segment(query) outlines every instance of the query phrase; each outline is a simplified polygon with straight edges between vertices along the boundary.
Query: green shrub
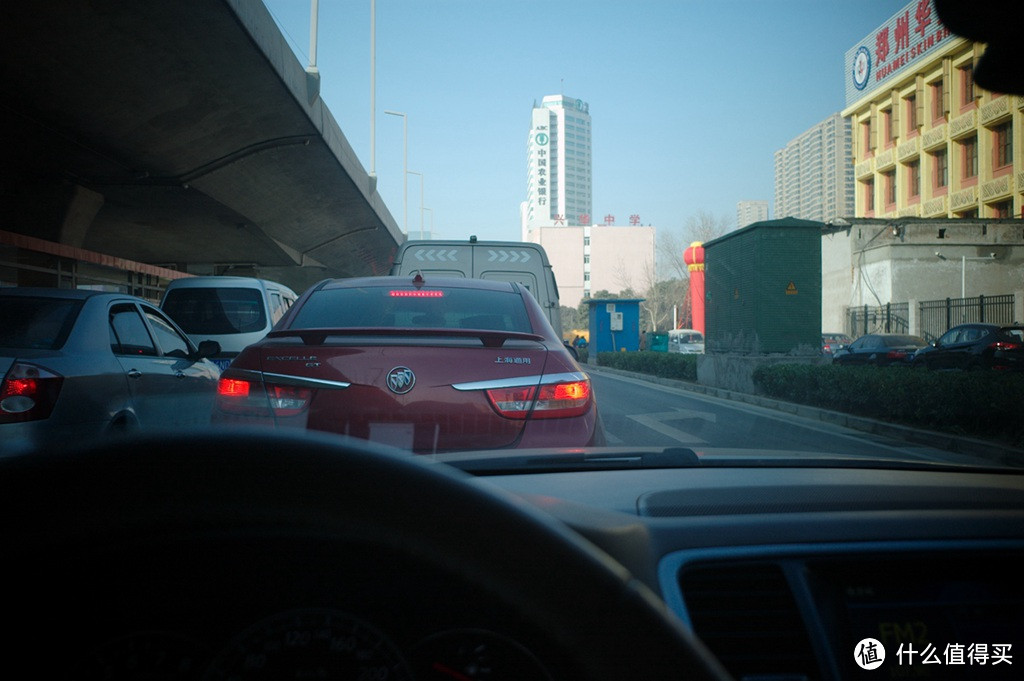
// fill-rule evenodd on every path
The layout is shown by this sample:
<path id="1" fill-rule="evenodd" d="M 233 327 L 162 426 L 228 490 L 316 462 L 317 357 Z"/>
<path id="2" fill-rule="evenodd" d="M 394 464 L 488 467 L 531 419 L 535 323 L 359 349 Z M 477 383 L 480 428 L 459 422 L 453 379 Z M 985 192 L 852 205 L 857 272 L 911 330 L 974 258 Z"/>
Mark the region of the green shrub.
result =
<path id="1" fill-rule="evenodd" d="M 791 365 L 765 365 L 754 370 L 753 381 L 760 391 L 771 397 L 857 415 L 939 431 L 1005 440 L 1016 446 L 1024 446 L 1024 425 L 1020 416 L 1024 402 L 1024 375 L 989 372 L 934 372 L 897 368 Z"/>
<path id="2" fill-rule="evenodd" d="M 613 368 L 658 376 L 666 378 L 688 381 L 696 381 L 696 369 L 697 355 L 689 355 L 669 353 L 642 351 L 635 352 L 604 352 L 598 353 L 598 365 Z"/>

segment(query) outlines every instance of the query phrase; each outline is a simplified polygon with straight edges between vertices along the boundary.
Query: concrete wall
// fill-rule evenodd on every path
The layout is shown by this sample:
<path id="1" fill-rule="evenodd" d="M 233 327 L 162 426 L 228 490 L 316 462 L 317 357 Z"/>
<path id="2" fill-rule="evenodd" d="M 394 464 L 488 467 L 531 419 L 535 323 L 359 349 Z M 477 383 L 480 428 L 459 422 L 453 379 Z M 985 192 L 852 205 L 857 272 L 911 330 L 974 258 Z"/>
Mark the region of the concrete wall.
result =
<path id="1" fill-rule="evenodd" d="M 704 354 L 697 357 L 697 380 L 699 384 L 728 390 L 754 394 L 758 392 L 752 377 L 754 371 L 758 366 L 778 364 L 821 364 L 827 362 L 819 356 L 792 356 L 784 355 L 762 356 L 723 354 Z"/>
<path id="2" fill-rule="evenodd" d="M 823 332 L 842 330 L 844 307 L 954 298 L 1009 294 L 1024 289 L 1024 220 L 946 219 L 901 218 L 897 220 L 851 219 L 850 225 L 826 230 L 822 238 L 822 306 Z"/>

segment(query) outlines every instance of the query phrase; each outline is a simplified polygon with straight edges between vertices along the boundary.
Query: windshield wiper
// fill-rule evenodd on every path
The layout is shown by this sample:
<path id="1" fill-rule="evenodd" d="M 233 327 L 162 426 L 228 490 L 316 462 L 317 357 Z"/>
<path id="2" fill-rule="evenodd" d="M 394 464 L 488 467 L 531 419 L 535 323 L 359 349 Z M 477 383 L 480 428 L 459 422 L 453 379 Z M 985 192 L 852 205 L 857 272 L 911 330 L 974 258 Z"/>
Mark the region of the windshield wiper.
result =
<path id="1" fill-rule="evenodd" d="M 543 473 L 597 470 L 687 468 L 701 466 L 701 460 L 692 449 L 681 447 L 654 448 L 642 450 L 634 448 L 601 447 L 593 449 L 521 450 L 507 454 L 496 451 L 481 451 L 433 455 L 433 459 L 476 475 L 500 474 L 514 472 L 535 471 Z"/>

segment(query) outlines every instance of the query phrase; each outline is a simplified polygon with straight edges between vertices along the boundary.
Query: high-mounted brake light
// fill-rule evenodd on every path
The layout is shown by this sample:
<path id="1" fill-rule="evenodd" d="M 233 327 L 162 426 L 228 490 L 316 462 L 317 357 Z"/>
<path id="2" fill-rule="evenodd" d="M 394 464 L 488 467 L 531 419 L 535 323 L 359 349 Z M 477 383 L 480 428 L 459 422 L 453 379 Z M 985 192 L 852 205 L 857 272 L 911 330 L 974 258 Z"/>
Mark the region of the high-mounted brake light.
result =
<path id="1" fill-rule="evenodd" d="M 16 362 L 9 370 L 0 385 L 0 423 L 20 422 L 45 419 L 50 416 L 56 403 L 63 381 L 63 377 L 46 369 L 30 364 Z"/>
<path id="2" fill-rule="evenodd" d="M 444 297 L 444 292 L 441 290 L 389 290 L 389 296 L 395 298 L 440 298 Z"/>
<path id="3" fill-rule="evenodd" d="M 589 409 L 591 402 L 591 388 L 589 379 L 536 386 L 488 389 L 486 392 L 493 407 L 501 416 L 512 419 L 524 419 L 528 417 L 538 419 L 565 418 L 581 416 Z"/>

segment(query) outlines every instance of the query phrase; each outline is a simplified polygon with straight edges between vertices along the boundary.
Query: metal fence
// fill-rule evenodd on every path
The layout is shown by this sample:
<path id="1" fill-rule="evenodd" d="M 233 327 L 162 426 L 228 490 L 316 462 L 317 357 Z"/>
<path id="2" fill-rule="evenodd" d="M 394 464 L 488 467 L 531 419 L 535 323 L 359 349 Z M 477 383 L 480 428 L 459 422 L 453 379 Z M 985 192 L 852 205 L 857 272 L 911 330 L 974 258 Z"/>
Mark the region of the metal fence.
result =
<path id="1" fill-rule="evenodd" d="M 847 314 L 846 331 L 853 338 L 869 333 L 909 333 L 909 303 L 889 303 L 884 305 L 875 307 L 867 306 L 848 308 Z"/>
<path id="2" fill-rule="evenodd" d="M 921 335 L 928 341 L 935 340 L 953 326 L 966 323 L 986 323 L 1009 324 L 1013 323 L 1014 303 L 1014 294 L 994 296 L 980 296 L 972 298 L 950 298 L 934 301 L 924 301 L 919 304 Z"/>
<path id="3" fill-rule="evenodd" d="M 986 323 L 1013 324 L 1015 296 L 1011 294 L 994 296 L 981 296 L 969 298 L 947 298 L 942 300 L 922 301 L 918 303 L 917 334 L 932 342 L 955 325 L 967 323 Z M 852 307 L 847 309 L 845 331 L 854 338 L 869 333 L 912 333 L 909 318 L 909 303 L 890 303 L 885 305 Z"/>

